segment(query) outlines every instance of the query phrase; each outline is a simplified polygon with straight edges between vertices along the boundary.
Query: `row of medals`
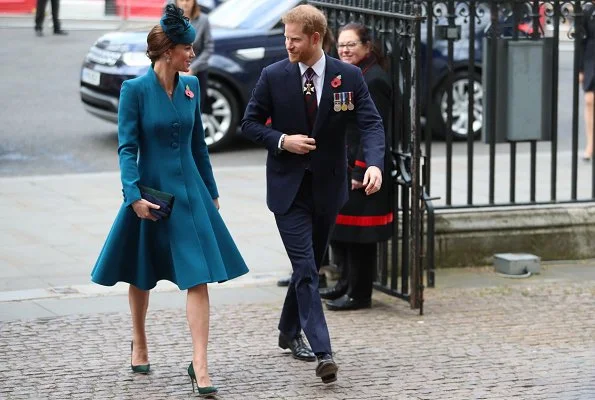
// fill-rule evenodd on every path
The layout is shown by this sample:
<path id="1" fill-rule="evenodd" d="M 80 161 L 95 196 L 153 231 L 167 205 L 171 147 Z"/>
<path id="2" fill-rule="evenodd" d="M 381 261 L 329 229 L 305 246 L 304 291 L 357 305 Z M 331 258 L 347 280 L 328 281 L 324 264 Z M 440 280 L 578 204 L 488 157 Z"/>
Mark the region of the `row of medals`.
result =
<path id="1" fill-rule="evenodd" d="M 339 93 L 334 93 L 334 106 L 333 108 L 335 112 L 346 111 L 350 111 L 354 110 L 354 105 L 352 100 L 353 92 L 341 92 Z"/>

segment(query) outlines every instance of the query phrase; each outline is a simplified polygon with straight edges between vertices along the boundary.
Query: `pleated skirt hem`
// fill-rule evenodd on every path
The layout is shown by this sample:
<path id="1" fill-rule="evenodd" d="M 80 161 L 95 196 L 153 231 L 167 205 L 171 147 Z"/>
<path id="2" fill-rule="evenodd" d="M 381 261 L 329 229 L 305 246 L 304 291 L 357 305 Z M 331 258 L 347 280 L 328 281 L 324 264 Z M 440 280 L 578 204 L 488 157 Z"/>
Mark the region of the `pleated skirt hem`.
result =
<path id="1" fill-rule="evenodd" d="M 140 284 L 131 279 L 121 278 L 114 280 L 103 279 L 92 275 L 90 280 L 94 283 L 104 286 L 113 286 L 120 282 L 127 283 L 136 287 L 142 290 L 151 290 L 155 288 L 158 282 L 164 280 L 173 283 L 181 290 L 185 290 L 202 284 L 217 283 L 223 283 L 225 282 L 246 274 L 248 271 L 225 277 L 216 277 L 210 280 L 200 280 L 186 284 L 181 285 L 177 282 L 169 278 L 161 278 L 153 282 Z"/>

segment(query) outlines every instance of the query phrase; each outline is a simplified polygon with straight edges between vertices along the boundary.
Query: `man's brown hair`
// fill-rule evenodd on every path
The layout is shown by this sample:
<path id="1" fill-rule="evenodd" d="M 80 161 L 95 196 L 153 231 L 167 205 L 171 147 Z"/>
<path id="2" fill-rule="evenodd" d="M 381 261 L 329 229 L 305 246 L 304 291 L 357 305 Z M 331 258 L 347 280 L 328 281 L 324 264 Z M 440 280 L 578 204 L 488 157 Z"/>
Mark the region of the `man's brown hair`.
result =
<path id="1" fill-rule="evenodd" d="M 324 37 L 327 30 L 327 21 L 325 15 L 318 9 L 310 5 L 299 5 L 291 10 L 282 17 L 282 21 L 284 24 L 293 23 L 302 24 L 303 28 L 303 33 L 310 36 L 315 32 L 317 32 L 321 35 L 321 39 Z"/>

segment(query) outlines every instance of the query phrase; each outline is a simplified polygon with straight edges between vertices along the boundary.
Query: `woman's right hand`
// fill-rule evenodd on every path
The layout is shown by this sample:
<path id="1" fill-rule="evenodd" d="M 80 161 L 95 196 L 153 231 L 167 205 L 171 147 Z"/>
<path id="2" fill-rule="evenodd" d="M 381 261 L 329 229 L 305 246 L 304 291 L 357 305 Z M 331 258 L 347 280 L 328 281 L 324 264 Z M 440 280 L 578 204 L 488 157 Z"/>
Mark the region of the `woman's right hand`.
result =
<path id="1" fill-rule="evenodd" d="M 156 221 L 159 219 L 150 213 L 151 209 L 159 209 L 160 206 L 152 203 L 144 199 L 141 199 L 134 202 L 131 206 L 138 217 L 142 219 L 148 219 L 152 221 Z"/>

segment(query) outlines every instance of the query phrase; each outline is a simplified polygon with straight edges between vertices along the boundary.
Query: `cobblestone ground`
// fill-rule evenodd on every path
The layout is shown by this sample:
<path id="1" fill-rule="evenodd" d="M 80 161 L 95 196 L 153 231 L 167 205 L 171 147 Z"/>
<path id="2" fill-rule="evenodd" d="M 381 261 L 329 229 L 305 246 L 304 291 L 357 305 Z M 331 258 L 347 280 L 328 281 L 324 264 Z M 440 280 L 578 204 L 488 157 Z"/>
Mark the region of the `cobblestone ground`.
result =
<path id="1" fill-rule="evenodd" d="M 314 375 L 315 364 L 296 361 L 276 347 L 276 326 L 280 304 L 252 304 L 212 308 L 210 366 L 214 383 L 220 387 L 220 399 L 595 399 L 595 331 L 593 322 L 595 281 L 563 285 L 550 284 L 511 288 L 427 290 L 425 315 L 421 317 L 404 302 L 376 293 L 372 310 L 327 314 L 336 358 L 340 366 L 338 383 L 324 386 Z M 129 368 L 129 319 L 125 313 L 12 322 L 0 324 L 0 399 L 184 399 L 193 397 L 185 370 L 190 359 L 190 341 L 183 309 L 150 313 L 148 319 L 152 372 L 149 376 L 132 375 Z"/>

